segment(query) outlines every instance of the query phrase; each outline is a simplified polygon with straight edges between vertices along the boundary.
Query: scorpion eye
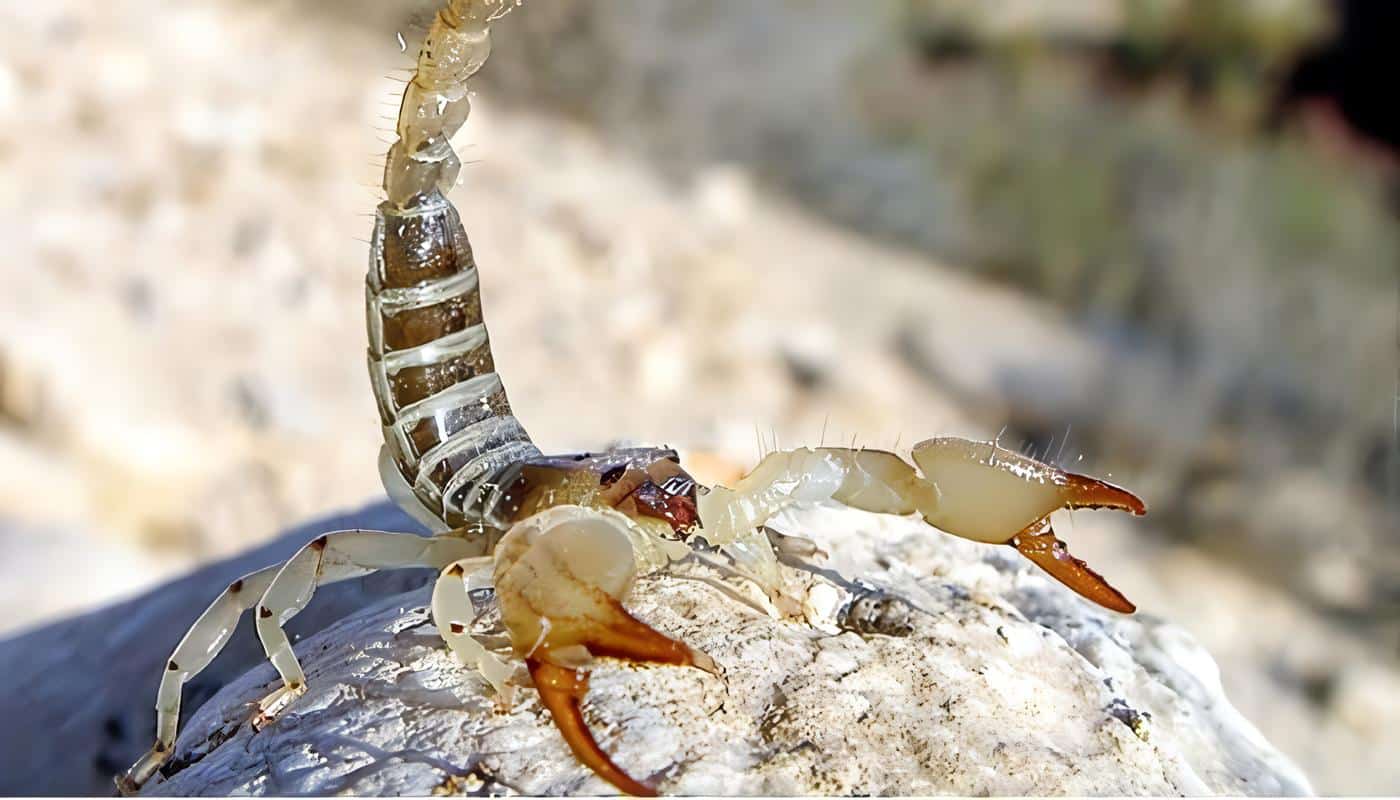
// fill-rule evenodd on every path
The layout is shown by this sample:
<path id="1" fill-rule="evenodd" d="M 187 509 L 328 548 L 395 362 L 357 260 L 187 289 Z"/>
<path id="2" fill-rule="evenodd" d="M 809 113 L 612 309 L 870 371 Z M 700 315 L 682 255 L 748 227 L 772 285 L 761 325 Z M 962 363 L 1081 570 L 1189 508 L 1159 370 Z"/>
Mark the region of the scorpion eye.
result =
<path id="1" fill-rule="evenodd" d="M 688 475 L 680 474 L 669 477 L 663 481 L 661 487 L 663 491 L 672 496 L 681 496 L 688 495 L 695 491 L 696 485 L 695 481 Z"/>

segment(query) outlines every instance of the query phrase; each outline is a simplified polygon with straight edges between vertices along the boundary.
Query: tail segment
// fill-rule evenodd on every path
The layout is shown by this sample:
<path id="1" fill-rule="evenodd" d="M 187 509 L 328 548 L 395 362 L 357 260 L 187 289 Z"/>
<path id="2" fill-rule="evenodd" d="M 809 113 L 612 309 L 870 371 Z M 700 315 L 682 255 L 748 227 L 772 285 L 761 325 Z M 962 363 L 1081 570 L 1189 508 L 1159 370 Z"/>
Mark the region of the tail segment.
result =
<path id="1" fill-rule="evenodd" d="M 539 452 L 513 414 L 494 364 L 481 309 L 477 270 L 459 214 L 445 196 L 455 183 L 461 165 L 449 139 L 464 123 L 471 108 L 466 82 L 482 65 L 490 51 L 488 24 L 514 6 L 513 0 L 452 0 L 437 15 L 423 44 L 415 76 L 405 89 L 397 126 L 398 139 L 389 151 L 383 183 L 387 198 L 377 210 L 367 282 L 368 363 L 372 385 L 381 412 L 387 460 L 383 475 L 391 495 L 402 504 L 421 506 L 407 509 L 432 527 L 457 527 L 478 522 L 495 525 L 493 512 L 501 499 L 502 472 Z"/>

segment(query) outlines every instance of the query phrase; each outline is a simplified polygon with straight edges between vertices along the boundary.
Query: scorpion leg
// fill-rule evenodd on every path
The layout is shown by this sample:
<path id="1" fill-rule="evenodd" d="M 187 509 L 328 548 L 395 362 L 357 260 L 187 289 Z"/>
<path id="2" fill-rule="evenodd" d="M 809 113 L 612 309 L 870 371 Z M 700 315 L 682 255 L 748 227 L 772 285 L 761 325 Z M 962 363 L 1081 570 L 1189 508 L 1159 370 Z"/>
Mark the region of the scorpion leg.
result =
<path id="1" fill-rule="evenodd" d="M 796 503 L 830 500 L 873 513 L 919 514 L 931 525 L 951 534 L 977 541 L 1012 545 L 1051 575 L 1085 597 L 1113 610 L 1131 612 L 1134 606 L 1081 561 L 1070 556 L 1049 525 L 1049 514 L 1060 508 L 1111 508 L 1139 515 L 1147 512 L 1141 500 L 1126 490 L 1094 478 L 1067 472 L 990 443 L 944 436 L 915 444 L 911 455 L 918 469 L 891 452 L 840 448 L 801 449 L 772 453 L 732 488 L 716 487 L 698 500 L 701 535 L 776 585 L 778 580 L 772 548 L 753 533 L 773 515 Z"/>
<path id="2" fill-rule="evenodd" d="M 442 568 L 461 559 L 482 556 L 489 543 L 485 536 L 476 541 L 454 536 L 423 537 L 416 534 L 355 530 L 325 534 L 305 546 L 281 567 L 261 598 L 257 612 L 256 627 L 267 656 L 282 677 L 283 685 L 259 702 L 253 725 L 259 728 L 271 722 L 297 697 L 306 691 L 305 676 L 282 626 L 309 602 L 317 586 L 359 576 L 382 569 L 416 567 Z"/>
<path id="3" fill-rule="evenodd" d="M 493 687 L 504 704 L 509 704 L 512 693 L 509 683 L 513 670 L 503 659 L 488 650 L 469 633 L 470 625 L 476 614 L 468 593 L 466 580 L 469 569 L 491 563 L 491 556 L 458 560 L 440 574 L 434 587 L 431 606 L 433 619 L 441 635 L 460 663 L 479 672 Z"/>
<path id="4" fill-rule="evenodd" d="M 157 732 L 155 744 L 129 769 L 117 778 L 117 786 L 124 795 L 135 793 L 173 753 L 178 727 L 182 688 L 185 682 L 204 669 L 224 647 L 244 612 L 251 608 L 273 580 L 282 565 L 277 564 L 252 573 L 232 582 L 199 617 L 172 652 L 162 676 L 157 696 Z"/>
<path id="5" fill-rule="evenodd" d="M 597 656 L 636 662 L 692 666 L 717 674 L 718 668 L 708 656 L 660 633 L 634 617 L 620 603 L 636 579 L 634 540 L 645 534 L 625 516 L 611 510 L 562 505 L 535 514 L 514 526 L 498 545 L 494 578 L 503 620 L 517 655 L 524 658 L 542 701 L 578 760 L 621 790 L 634 795 L 655 795 L 654 789 L 634 779 L 614 763 L 595 740 L 584 721 L 580 706 L 589 686 L 586 670 Z"/>

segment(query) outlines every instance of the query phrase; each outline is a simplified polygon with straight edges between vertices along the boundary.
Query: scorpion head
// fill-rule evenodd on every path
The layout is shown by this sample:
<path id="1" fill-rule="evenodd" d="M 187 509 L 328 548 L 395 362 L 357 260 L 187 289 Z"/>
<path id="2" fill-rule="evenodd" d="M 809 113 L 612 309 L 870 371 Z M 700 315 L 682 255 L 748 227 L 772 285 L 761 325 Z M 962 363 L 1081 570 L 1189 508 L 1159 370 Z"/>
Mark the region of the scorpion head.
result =
<path id="1" fill-rule="evenodd" d="M 615 509 L 661 538 L 679 539 L 694 527 L 698 518 L 696 507 L 697 483 L 680 465 L 676 451 L 666 448 L 627 448 L 602 452 L 534 457 L 521 464 L 518 476 L 508 494 L 513 498 L 508 517 L 520 521 L 541 510 L 564 503 Z"/>

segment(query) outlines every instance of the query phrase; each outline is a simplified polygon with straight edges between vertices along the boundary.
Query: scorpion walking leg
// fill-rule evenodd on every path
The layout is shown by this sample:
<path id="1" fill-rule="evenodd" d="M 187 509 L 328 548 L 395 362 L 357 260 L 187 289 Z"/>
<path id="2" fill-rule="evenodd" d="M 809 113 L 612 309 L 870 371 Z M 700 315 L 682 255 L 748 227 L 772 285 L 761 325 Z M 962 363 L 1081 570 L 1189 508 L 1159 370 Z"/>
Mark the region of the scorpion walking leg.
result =
<path id="1" fill-rule="evenodd" d="M 155 744 L 128 770 L 117 778 L 118 787 L 124 795 L 135 792 L 172 754 L 177 734 L 182 688 L 186 682 L 205 668 L 223 648 L 232 634 L 243 613 L 254 605 L 281 568 L 279 563 L 233 581 L 193 624 L 172 653 L 162 676 L 157 697 L 157 732 Z"/>
<path id="2" fill-rule="evenodd" d="M 833 500 L 868 512 L 898 514 L 919 513 L 928 523 L 948 533 L 981 542 L 1011 545 L 1076 592 L 1110 609 L 1130 613 L 1135 607 L 1081 561 L 1072 557 L 1050 527 L 1049 514 L 1060 508 L 1110 508 L 1141 515 L 1147 511 L 1141 500 L 1128 491 L 1094 478 L 1067 472 L 990 443 L 949 437 L 926 440 L 914 446 L 911 455 L 919 469 L 890 452 L 841 448 L 801 449 L 772 453 L 732 488 L 716 487 L 698 500 L 703 536 L 774 582 L 778 581 L 771 547 L 753 532 L 780 510 L 801 502 Z"/>
<path id="3" fill-rule="evenodd" d="M 441 573 L 434 587 L 431 606 L 433 619 L 440 633 L 460 663 L 479 672 L 492 685 L 504 704 L 509 704 L 512 693 L 508 681 L 514 671 L 503 659 L 488 650 L 469 633 L 470 625 L 476 614 L 468 593 L 466 580 L 469 569 L 490 563 L 491 557 L 458 560 Z"/>
<path id="4" fill-rule="evenodd" d="M 282 677 L 283 685 L 262 700 L 253 721 L 254 727 L 259 728 L 271 722 L 297 697 L 306 691 L 305 676 L 282 626 L 309 602 L 317 586 L 366 574 L 382 569 L 416 567 L 442 568 L 461 559 L 482 556 L 489 545 L 487 537 L 471 540 L 454 536 L 423 537 L 414 534 L 356 530 L 337 532 L 321 536 L 304 547 L 280 568 L 260 600 L 257 612 L 256 629 L 267 656 Z"/>

